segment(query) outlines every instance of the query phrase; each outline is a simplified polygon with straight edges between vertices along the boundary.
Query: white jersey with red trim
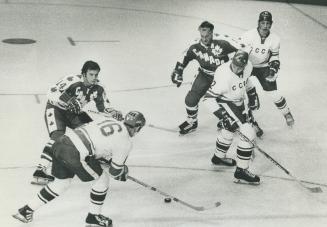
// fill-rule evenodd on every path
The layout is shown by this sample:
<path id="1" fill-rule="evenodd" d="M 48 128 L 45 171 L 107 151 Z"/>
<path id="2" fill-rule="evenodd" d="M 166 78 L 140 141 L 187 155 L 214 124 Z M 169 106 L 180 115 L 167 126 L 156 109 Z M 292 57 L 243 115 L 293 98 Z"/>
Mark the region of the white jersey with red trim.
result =
<path id="1" fill-rule="evenodd" d="M 276 34 L 272 33 L 271 33 L 264 39 L 261 38 L 257 29 L 253 29 L 244 33 L 240 38 L 244 44 L 249 45 L 252 47 L 252 51 L 250 52 L 249 59 L 253 65 L 254 68 L 259 68 L 268 66 L 268 63 L 274 60 L 279 60 L 280 39 Z"/>
<path id="2" fill-rule="evenodd" d="M 108 160 L 111 158 L 113 162 L 119 165 L 123 165 L 125 162 L 132 148 L 132 142 L 128 132 L 123 122 L 121 122 L 109 117 L 100 117 L 89 123 L 79 127 L 73 130 L 67 130 L 66 134 L 71 140 L 77 149 L 80 153 L 82 159 L 89 155 L 93 155 L 97 158 L 104 158 Z"/>
<path id="3" fill-rule="evenodd" d="M 218 68 L 215 73 L 214 81 L 209 89 L 206 94 L 204 98 L 218 98 L 225 101 L 232 102 L 238 106 L 242 105 L 246 97 L 246 91 L 252 88 L 253 86 L 250 80 L 248 80 L 251 75 L 252 69 L 253 69 L 252 65 L 249 61 L 243 71 L 242 75 L 236 75 L 231 69 L 231 64 L 225 64 Z"/>

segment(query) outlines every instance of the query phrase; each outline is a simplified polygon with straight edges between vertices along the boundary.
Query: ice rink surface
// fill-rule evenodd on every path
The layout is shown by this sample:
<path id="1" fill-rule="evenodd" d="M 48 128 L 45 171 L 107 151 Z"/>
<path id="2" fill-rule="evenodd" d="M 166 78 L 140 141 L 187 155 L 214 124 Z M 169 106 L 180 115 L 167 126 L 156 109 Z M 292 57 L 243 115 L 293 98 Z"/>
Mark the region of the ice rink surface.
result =
<path id="1" fill-rule="evenodd" d="M 286 98 L 295 118 L 296 124 L 292 129 L 287 128 L 284 119 L 261 89 L 257 88 L 261 96 L 261 109 L 254 114 L 265 132 L 264 138 L 257 141 L 258 145 L 309 187 L 320 186 L 324 192 L 319 194 L 311 193 L 304 189 L 257 151 L 250 170 L 260 175 L 262 182 L 259 187 L 233 184 L 233 168 L 219 168 L 211 166 L 210 160 L 215 148 L 216 122 L 204 105 L 200 105 L 198 131 L 182 138 L 175 133 L 147 127 L 135 138 L 134 148 L 128 160 L 131 175 L 176 197 L 198 206 L 209 205 L 220 200 L 221 207 L 201 212 L 192 210 L 178 203 L 163 203 L 164 197 L 130 181 L 124 182 L 111 181 L 110 191 L 103 209 L 105 214 L 112 218 L 116 227 L 228 226 L 257 227 L 278 226 L 282 227 L 327 226 L 327 135 L 326 62 L 327 8 L 320 6 L 252 1 L 202 1 L 198 0 L 162 1 L 143 1 L 39 0 L 1 0 L 0 4 L 1 40 L 9 38 L 28 38 L 36 40 L 35 44 L 21 45 L 0 44 L 0 70 L 1 74 L 0 95 L 1 154 L 0 165 L 1 188 L 0 193 L 0 227 L 25 226 L 34 227 L 83 226 L 88 207 L 90 184 L 75 180 L 71 188 L 57 199 L 36 212 L 32 223 L 22 224 L 10 216 L 39 191 L 40 187 L 31 185 L 30 180 L 42 149 L 48 138 L 43 118 L 47 89 L 62 76 L 79 73 L 83 63 L 90 58 L 101 65 L 100 79 L 106 85 L 113 106 L 123 111 L 136 110 L 143 112 L 149 124 L 174 130 L 185 119 L 184 98 L 191 85 L 187 83 L 178 89 L 171 84 L 170 74 L 182 52 L 194 38 L 198 37 L 197 27 L 204 19 L 215 23 L 215 32 L 238 36 L 248 29 L 256 27 L 259 13 L 265 9 L 272 12 L 274 22 L 272 30 L 281 37 L 281 68 L 278 82 L 280 91 Z M 185 83 L 192 81 L 197 66 L 194 62 L 184 72 Z M 227 155 L 235 156 L 235 149 L 231 149 Z M 68 40 L 68 36 L 76 42 L 74 47 Z"/>

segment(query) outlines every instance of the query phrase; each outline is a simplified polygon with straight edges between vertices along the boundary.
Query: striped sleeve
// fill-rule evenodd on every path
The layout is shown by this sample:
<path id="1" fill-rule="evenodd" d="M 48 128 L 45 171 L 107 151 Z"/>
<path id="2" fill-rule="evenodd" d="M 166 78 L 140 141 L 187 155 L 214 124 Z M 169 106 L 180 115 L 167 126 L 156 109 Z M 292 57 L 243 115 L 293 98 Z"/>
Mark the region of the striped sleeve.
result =
<path id="1" fill-rule="evenodd" d="M 269 60 L 269 62 L 276 60 L 279 60 L 279 55 L 280 45 L 280 41 L 279 37 L 275 36 L 274 38 L 274 42 L 273 40 L 272 44 L 270 52 L 271 50 L 271 56 Z"/>

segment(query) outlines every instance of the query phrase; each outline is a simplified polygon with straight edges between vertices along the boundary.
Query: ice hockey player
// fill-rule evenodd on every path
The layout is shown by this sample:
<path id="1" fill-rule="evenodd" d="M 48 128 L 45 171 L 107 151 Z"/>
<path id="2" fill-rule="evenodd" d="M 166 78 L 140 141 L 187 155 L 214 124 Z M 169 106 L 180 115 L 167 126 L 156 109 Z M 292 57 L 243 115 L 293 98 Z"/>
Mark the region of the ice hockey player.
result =
<path id="1" fill-rule="evenodd" d="M 214 25 L 207 21 L 203 21 L 198 28 L 200 35 L 200 39 L 196 39 L 185 52 L 181 60 L 177 61 L 176 65 L 171 76 L 171 81 L 179 87 L 183 81 L 183 71 L 190 61 L 195 60 L 199 63 L 198 72 L 192 84 L 191 90 L 186 94 L 185 101 L 187 116 L 187 120 L 180 125 L 180 134 L 187 134 L 195 130 L 198 125 L 198 120 L 197 118 L 200 98 L 202 98 L 212 83 L 215 70 L 221 65 L 229 60 L 228 54 L 232 53 L 241 47 L 241 44 L 230 37 L 216 34 L 213 35 Z"/>
<path id="2" fill-rule="evenodd" d="M 286 120 L 288 126 L 294 126 L 294 119 L 287 104 L 286 100 L 277 90 L 277 78 L 280 66 L 279 54 L 280 46 L 280 38 L 270 30 L 273 22 L 271 13 L 267 11 L 260 12 L 257 28 L 248 31 L 243 34 L 240 39 L 244 43 L 249 45 L 253 48 L 250 54 L 249 59 L 253 65 L 253 69 L 252 74 L 257 78 L 263 89 L 272 99 L 275 105 L 281 112 Z"/>
<path id="3" fill-rule="evenodd" d="M 238 50 L 232 59 L 231 63 L 225 64 L 218 68 L 215 74 L 213 84 L 205 96 L 206 100 L 205 102 L 209 108 L 222 124 L 224 128 L 219 131 L 216 142 L 216 150 L 211 160 L 214 165 L 221 166 L 233 166 L 237 165 L 234 175 L 236 182 L 242 181 L 243 182 L 253 184 L 260 184 L 260 178 L 248 170 L 249 166 L 249 162 L 253 151 L 253 145 L 241 137 L 237 144 L 237 160 L 225 156 L 233 141 L 233 136 L 237 129 L 251 141 L 255 139 L 255 129 L 249 121 L 245 105 L 246 97 L 248 95 L 248 102 L 254 106 L 258 105 L 258 96 L 256 95 L 255 88 L 249 79 L 252 71 L 252 66 L 250 61 L 248 61 L 249 55 L 247 51 L 242 50 Z"/>
<path id="4" fill-rule="evenodd" d="M 53 182 L 50 182 L 35 195 L 26 205 L 19 209 L 13 217 L 25 223 L 32 221 L 34 212 L 60 195 L 71 185 L 72 178 L 76 175 L 81 181 L 86 182 L 93 181 L 90 193 L 90 203 L 89 212 L 86 217 L 86 226 L 112 226 L 112 220 L 101 214 L 101 209 L 106 197 L 109 186 L 110 176 L 119 181 L 126 181 L 128 173 L 128 168 L 125 163 L 128 156 L 132 148 L 132 143 L 131 138 L 137 134 L 145 124 L 146 121 L 142 113 L 135 111 L 131 111 L 126 114 L 124 121 L 119 121 L 111 117 L 100 117 L 89 123 L 71 130 L 69 128 L 66 133 L 59 138 L 52 146 L 53 158 L 52 173 L 55 178 Z"/>
<path id="5" fill-rule="evenodd" d="M 82 108 L 87 102 L 94 101 L 96 104 L 96 110 L 100 112 L 107 112 L 120 119 L 122 118 L 122 113 L 110 107 L 110 103 L 108 99 L 103 85 L 99 84 L 98 76 L 100 69 L 99 65 L 93 61 L 86 61 L 81 70 L 81 75 L 67 76 L 62 79 L 49 89 L 47 94 L 48 100 L 45 110 L 45 121 L 48 131 L 50 139 L 47 143 L 42 152 L 40 161 L 33 175 L 34 181 L 31 183 L 42 185 L 54 180 L 53 176 L 49 175 L 46 170 L 52 161 L 51 152 L 51 147 L 56 140 L 65 133 L 66 127 L 74 128 L 90 121 L 92 121 L 87 114 L 82 112 Z"/>

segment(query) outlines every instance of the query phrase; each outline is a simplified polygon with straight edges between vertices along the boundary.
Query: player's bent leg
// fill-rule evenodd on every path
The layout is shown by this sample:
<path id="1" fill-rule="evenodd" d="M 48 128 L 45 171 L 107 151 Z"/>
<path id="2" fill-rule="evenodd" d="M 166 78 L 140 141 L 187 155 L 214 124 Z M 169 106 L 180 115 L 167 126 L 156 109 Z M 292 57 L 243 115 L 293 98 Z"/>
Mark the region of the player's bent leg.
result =
<path id="1" fill-rule="evenodd" d="M 187 120 L 185 121 L 180 125 L 179 126 L 181 135 L 187 134 L 191 132 L 195 131 L 198 125 L 197 115 L 198 113 L 198 105 L 200 98 L 201 98 L 197 92 L 190 90 L 187 95 L 185 99 L 186 110 L 187 114 Z"/>
<path id="2" fill-rule="evenodd" d="M 54 177 L 50 175 L 47 171 L 52 162 L 53 153 L 52 151 L 52 147 L 55 142 L 56 141 L 64 134 L 64 130 L 57 130 L 52 132 L 50 136 L 51 140 L 47 143 L 42 152 L 39 164 L 38 163 L 37 168 L 34 172 L 33 175 L 33 179 L 31 183 L 32 184 L 41 185 L 45 185 L 50 182 L 54 181 Z"/>
<path id="3" fill-rule="evenodd" d="M 33 217 L 34 211 L 51 201 L 57 197 L 63 192 L 67 189 L 71 182 L 71 178 L 67 178 L 69 179 L 57 179 L 53 182 L 50 183 L 40 190 L 38 194 L 33 198 L 24 206 L 18 210 L 16 214 L 12 215 L 14 218 L 19 220 L 22 222 L 27 223 L 32 221 Z"/>
<path id="4" fill-rule="evenodd" d="M 60 139 L 60 141 L 56 142 L 53 146 L 53 155 L 54 153 L 52 173 L 55 177 L 60 179 L 69 177 L 73 177 L 75 174 L 84 182 L 92 181 L 96 178 L 98 178 L 101 173 L 102 169 L 98 161 L 94 165 L 93 161 L 85 160 L 81 160 L 79 152 L 68 137 L 64 135 Z M 97 173 L 92 169 L 96 169 Z"/>
<path id="5" fill-rule="evenodd" d="M 275 105 L 280 111 L 283 115 L 285 119 L 288 126 L 293 126 L 295 121 L 288 106 L 285 98 L 282 95 L 281 96 L 277 90 L 272 90 L 274 91 L 267 91 L 267 93 L 271 98 L 273 101 Z"/>
<path id="6" fill-rule="evenodd" d="M 256 134 L 256 135 L 258 138 L 262 138 L 262 137 L 264 133 L 263 131 L 256 120 L 254 118 L 253 114 L 251 110 L 248 111 L 249 122 L 252 123 L 253 128 L 254 127 Z"/>
<path id="7" fill-rule="evenodd" d="M 226 154 L 232 143 L 233 137 L 233 133 L 225 129 L 221 129 L 218 133 L 217 139 L 216 142 L 216 149 L 214 154 L 211 160 L 212 164 L 218 166 L 234 166 L 236 165 L 236 161 L 234 159 L 226 157 Z"/>
<path id="8" fill-rule="evenodd" d="M 238 183 L 259 184 L 260 180 L 259 176 L 256 175 L 252 173 L 248 170 L 251 157 L 253 151 L 253 147 L 252 143 L 249 142 L 242 138 L 240 138 L 238 143 L 237 150 L 237 167 L 234 173 L 234 178 L 235 178 L 234 182 Z M 244 123 L 246 124 L 242 124 L 240 128 L 240 132 L 250 140 L 254 140 L 255 138 L 255 132 L 253 128 L 249 123 Z"/>
<path id="9" fill-rule="evenodd" d="M 109 176 L 108 172 L 104 171 L 103 172 L 100 177 L 96 180 L 92 186 L 90 194 L 90 209 L 85 221 L 86 222 L 86 226 L 112 226 L 112 220 L 109 218 L 101 214 L 102 207 L 104 203 L 104 201 L 106 197 L 109 185 Z"/>

